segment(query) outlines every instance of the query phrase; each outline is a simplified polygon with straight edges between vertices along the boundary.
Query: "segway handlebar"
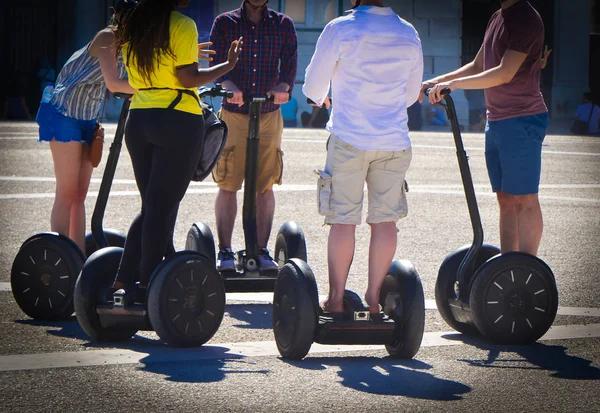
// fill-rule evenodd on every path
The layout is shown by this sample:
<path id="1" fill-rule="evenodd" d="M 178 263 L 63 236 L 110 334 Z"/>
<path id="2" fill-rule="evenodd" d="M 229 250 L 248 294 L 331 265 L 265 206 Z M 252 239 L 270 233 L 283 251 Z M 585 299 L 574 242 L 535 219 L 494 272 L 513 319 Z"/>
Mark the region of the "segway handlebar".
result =
<path id="1" fill-rule="evenodd" d="M 206 97 L 216 98 L 215 97 L 233 98 L 234 94 L 230 91 L 223 88 L 221 84 L 215 84 L 215 86 L 211 88 L 205 87 L 199 89 L 198 91 L 201 98 Z"/>
<path id="2" fill-rule="evenodd" d="M 306 101 L 308 104 L 316 106 L 316 102 L 315 102 L 311 99 L 307 97 L 306 100 Z M 318 107 L 322 108 L 326 105 L 324 104 Z M 330 102 L 332 103 L 332 101 L 330 98 Z"/>
<path id="3" fill-rule="evenodd" d="M 243 99 L 245 103 L 259 102 L 262 103 L 270 102 L 274 102 L 274 96 L 259 95 L 255 95 L 243 93 Z"/>
<path id="4" fill-rule="evenodd" d="M 458 298 L 462 300 L 466 300 L 469 289 L 468 287 L 471 277 L 475 272 L 475 262 L 478 253 L 482 246 L 484 237 L 482 225 L 475 192 L 467 156 L 462 139 L 461 133 L 454 102 L 451 96 L 451 89 L 445 88 L 441 92 L 448 117 L 450 121 L 456 148 L 459 167 L 473 231 L 473 240 L 472 245 L 460 264 L 457 275 L 457 279 L 458 285 L 454 287 Z M 427 89 L 424 94 L 429 95 L 431 89 Z"/>

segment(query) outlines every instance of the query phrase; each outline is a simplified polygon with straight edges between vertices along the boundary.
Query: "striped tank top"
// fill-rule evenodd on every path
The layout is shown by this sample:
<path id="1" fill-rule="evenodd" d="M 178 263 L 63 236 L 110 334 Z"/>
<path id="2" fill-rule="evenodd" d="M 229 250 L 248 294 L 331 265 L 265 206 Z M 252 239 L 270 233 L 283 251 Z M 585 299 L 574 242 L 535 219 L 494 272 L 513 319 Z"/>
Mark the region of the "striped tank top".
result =
<path id="1" fill-rule="evenodd" d="M 58 76 L 50 103 L 57 111 L 66 116 L 81 120 L 92 120 L 97 118 L 101 104 L 106 92 L 106 85 L 100 67 L 100 60 L 88 53 L 89 43 L 72 55 L 62 68 Z M 121 55 L 118 59 L 118 68 L 119 78 L 126 78 L 126 70 Z"/>

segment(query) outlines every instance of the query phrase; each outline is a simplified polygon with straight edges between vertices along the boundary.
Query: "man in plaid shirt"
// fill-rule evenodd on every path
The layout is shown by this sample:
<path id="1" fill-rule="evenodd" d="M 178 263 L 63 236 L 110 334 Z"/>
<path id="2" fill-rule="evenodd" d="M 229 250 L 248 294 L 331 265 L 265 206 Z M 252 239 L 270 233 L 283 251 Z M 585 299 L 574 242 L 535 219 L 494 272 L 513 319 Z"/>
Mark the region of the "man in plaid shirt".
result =
<path id="1" fill-rule="evenodd" d="M 281 144 L 283 121 L 280 106 L 288 101 L 294 84 L 297 70 L 297 39 L 294 24 L 288 16 L 267 8 L 268 0 L 243 0 L 240 8 L 217 16 L 211 31 L 211 41 L 216 52 L 212 65 L 220 64 L 226 57 L 229 46 L 233 40 L 244 37 L 244 50 L 235 69 L 217 81 L 234 94 L 233 98 L 224 101 L 220 115 L 229 128 L 228 140 L 221 157 L 213 172 L 213 177 L 219 188 L 215 207 L 219 249 L 217 267 L 219 271 L 235 271 L 235 264 L 231 241 L 237 210 L 237 193 L 241 188 L 244 179 L 246 144 L 249 120 L 249 104 L 244 104 L 243 95 L 274 96 L 274 102 L 262 104 L 257 184 L 257 222 L 260 270 L 272 270 L 277 268 L 266 247 L 270 235 L 274 213 L 275 199 L 272 186 L 281 183 L 283 167 Z"/>

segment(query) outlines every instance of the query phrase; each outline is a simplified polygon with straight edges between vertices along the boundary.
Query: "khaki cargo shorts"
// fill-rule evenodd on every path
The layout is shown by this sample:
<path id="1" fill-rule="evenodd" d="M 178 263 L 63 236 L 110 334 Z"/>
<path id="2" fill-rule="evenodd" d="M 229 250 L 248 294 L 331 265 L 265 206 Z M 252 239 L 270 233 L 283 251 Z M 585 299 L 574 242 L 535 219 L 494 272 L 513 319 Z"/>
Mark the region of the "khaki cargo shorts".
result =
<path id="1" fill-rule="evenodd" d="M 405 176 L 412 159 L 412 148 L 399 151 L 367 151 L 358 149 L 332 134 L 328 143 L 328 151 L 325 170 L 319 171 L 318 186 L 318 205 L 319 213 L 325 217 L 325 224 L 348 224 L 359 225 L 362 220 L 362 210 L 364 194 L 364 183 L 367 183 L 368 203 L 368 210 L 366 222 L 370 224 L 386 222 L 396 222 L 407 215 L 408 210 L 406 197 Z"/>
<path id="2" fill-rule="evenodd" d="M 219 112 L 219 116 L 228 126 L 228 139 L 220 158 L 213 170 L 212 175 L 219 188 L 232 192 L 240 191 L 245 177 L 245 167 L 249 120 L 249 115 L 230 112 L 223 109 Z M 282 181 L 283 163 L 283 153 L 281 149 L 281 143 L 283 128 L 283 120 L 280 109 L 274 112 L 261 114 L 258 166 L 257 175 L 257 192 L 261 193 L 272 188 L 274 184 L 280 185 Z"/>

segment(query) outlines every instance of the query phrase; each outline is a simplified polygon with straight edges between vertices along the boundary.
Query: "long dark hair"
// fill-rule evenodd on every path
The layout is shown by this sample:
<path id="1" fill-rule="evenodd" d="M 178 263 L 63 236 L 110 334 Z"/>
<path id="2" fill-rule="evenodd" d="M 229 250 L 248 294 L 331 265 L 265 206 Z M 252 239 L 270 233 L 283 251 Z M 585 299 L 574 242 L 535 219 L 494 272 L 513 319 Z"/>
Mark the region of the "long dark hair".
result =
<path id="1" fill-rule="evenodd" d="M 116 34 L 116 50 L 118 55 L 124 45 L 128 44 L 127 55 L 127 61 L 135 64 L 143 80 L 151 83 L 151 76 L 154 70 L 158 66 L 163 55 L 174 56 L 170 46 L 170 14 L 176 7 L 179 0 L 140 0 L 136 7 L 122 19 L 120 27 Z"/>

